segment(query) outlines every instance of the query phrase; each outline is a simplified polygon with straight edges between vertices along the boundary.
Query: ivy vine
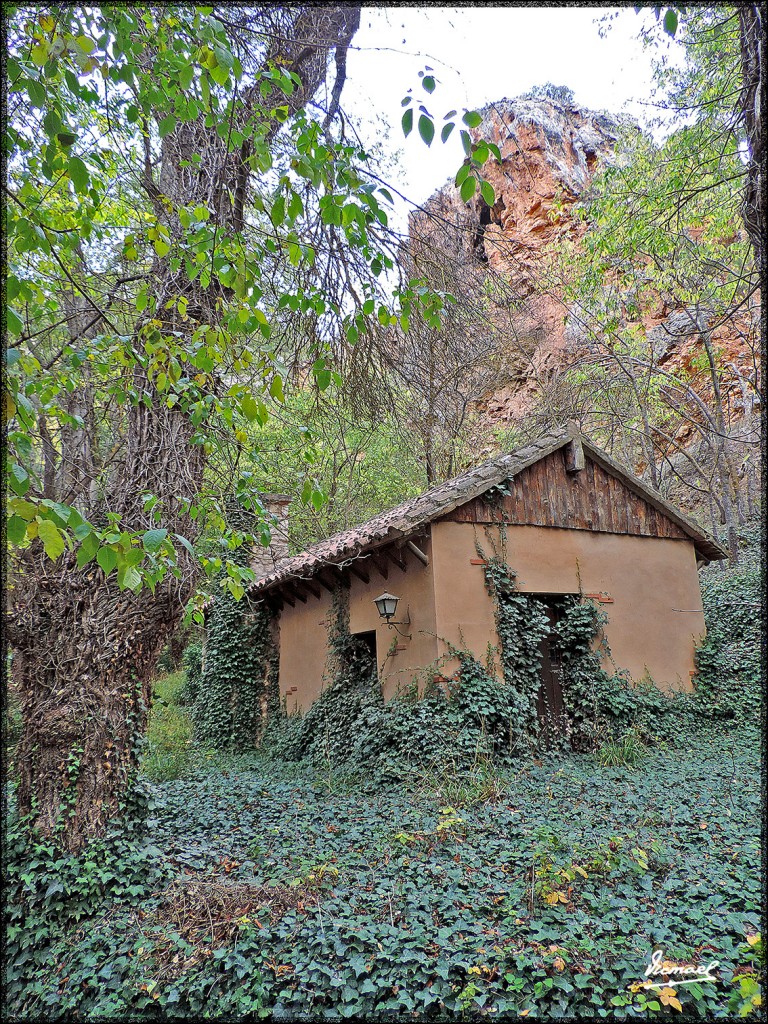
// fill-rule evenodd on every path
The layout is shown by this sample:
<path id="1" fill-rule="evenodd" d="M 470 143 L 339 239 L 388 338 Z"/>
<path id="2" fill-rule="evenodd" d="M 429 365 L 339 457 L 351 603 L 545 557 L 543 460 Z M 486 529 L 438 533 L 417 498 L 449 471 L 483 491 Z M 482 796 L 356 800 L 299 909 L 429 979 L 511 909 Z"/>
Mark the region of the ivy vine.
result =
<path id="1" fill-rule="evenodd" d="M 265 602 L 252 602 L 246 596 L 238 602 L 227 590 L 223 590 L 214 603 L 208 620 L 205 656 L 192 708 L 195 739 L 202 745 L 220 749 L 249 749 L 258 746 L 263 731 L 269 698 L 277 686 L 277 647 L 274 634 L 273 614 Z M 197 664 L 194 651 L 190 657 L 193 675 L 190 691 L 194 689 L 194 674 Z"/>
<path id="2" fill-rule="evenodd" d="M 750 633 L 756 619 L 749 617 L 747 597 L 755 594 L 756 571 L 745 571 L 744 598 L 734 612 L 745 640 L 731 643 L 723 630 L 713 627 L 697 658 L 702 675 L 697 694 L 667 694 L 649 679 L 635 683 L 626 673 L 606 670 L 612 661 L 604 630 L 608 617 L 592 602 L 574 594 L 544 599 L 518 590 L 515 574 L 499 551 L 487 557 L 478 544 L 478 553 L 485 561 L 485 584 L 493 602 L 498 640 L 483 664 L 470 652 L 454 645 L 416 680 L 385 702 L 369 646 L 349 631 L 349 588 L 341 585 L 334 594 L 328 621 L 328 654 L 324 692 L 305 713 L 289 714 L 279 692 L 276 626 L 263 604 L 253 608 L 224 594 L 210 619 L 206 663 L 194 709 L 197 735 L 211 745 L 248 747 L 258 743 L 265 713 L 267 722 L 261 745 L 269 755 L 292 761 L 307 759 L 320 766 L 338 768 L 362 778 L 403 779 L 421 765 L 443 761 L 470 763 L 479 753 L 506 761 L 533 751 L 543 744 L 588 752 L 635 729 L 644 742 L 660 742 L 719 714 L 733 714 L 733 682 L 758 679 L 758 645 Z M 563 717 L 558 736 L 544 736 L 537 715 L 542 676 L 542 641 L 547 637 L 563 694 Z M 454 677 L 442 685 L 431 682 L 448 660 L 459 662 Z M 551 626 L 546 605 L 556 608 L 555 622 Z M 748 652 L 735 668 L 732 653 Z M 195 651 L 189 654 L 193 688 Z M 751 695 L 741 702 L 756 707 Z"/>

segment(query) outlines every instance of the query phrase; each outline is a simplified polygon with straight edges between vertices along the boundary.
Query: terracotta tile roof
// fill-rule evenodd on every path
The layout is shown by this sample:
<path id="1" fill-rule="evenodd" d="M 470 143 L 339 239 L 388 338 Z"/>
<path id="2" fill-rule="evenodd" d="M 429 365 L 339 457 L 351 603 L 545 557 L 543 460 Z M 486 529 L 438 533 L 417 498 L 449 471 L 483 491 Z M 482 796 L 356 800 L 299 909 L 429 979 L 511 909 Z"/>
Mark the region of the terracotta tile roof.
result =
<path id="1" fill-rule="evenodd" d="M 429 523 L 513 477 L 523 470 L 571 441 L 573 436 L 572 432 L 561 430 L 542 435 L 535 441 L 513 452 L 500 455 L 445 482 L 416 497 L 412 498 L 358 526 L 338 533 L 309 547 L 299 554 L 282 560 L 276 571 L 253 582 L 248 589 L 252 595 L 274 588 L 291 579 L 309 579 L 326 565 L 341 566 L 390 542 L 414 534 Z M 676 522 L 693 540 L 698 551 L 709 559 L 722 559 L 727 553 L 692 521 L 623 467 L 581 436 L 584 448 L 597 461 L 634 491 Z"/>

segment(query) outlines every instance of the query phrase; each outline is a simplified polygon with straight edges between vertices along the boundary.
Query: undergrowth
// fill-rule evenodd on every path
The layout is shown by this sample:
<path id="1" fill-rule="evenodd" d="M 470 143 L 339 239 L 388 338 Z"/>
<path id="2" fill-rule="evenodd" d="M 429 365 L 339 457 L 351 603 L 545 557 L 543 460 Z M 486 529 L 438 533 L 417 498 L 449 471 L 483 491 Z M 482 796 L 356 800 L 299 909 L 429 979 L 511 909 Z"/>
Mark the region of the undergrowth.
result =
<path id="1" fill-rule="evenodd" d="M 157 786 L 149 823 L 154 849 L 128 843 L 85 853 L 63 865 L 55 851 L 13 843 L 9 1008 L 21 1019 L 170 1018 L 378 1019 L 450 1020 L 462 1017 L 619 1019 L 658 1012 L 650 1004 L 659 994 L 641 988 L 654 949 L 676 964 L 719 964 L 716 981 L 676 989 L 685 1015 L 730 1019 L 759 996 L 759 779 L 753 742 L 736 732 L 711 740 L 684 737 L 674 748 L 649 750 L 641 772 L 598 766 L 590 755 L 561 753 L 492 772 L 493 791 L 442 789 L 430 777 L 407 792 L 399 785 L 364 794 L 358 786 L 328 790 L 323 772 L 306 762 L 287 765 L 255 755 L 215 754 L 189 777 Z M 487 784 L 479 758 L 477 783 Z"/>

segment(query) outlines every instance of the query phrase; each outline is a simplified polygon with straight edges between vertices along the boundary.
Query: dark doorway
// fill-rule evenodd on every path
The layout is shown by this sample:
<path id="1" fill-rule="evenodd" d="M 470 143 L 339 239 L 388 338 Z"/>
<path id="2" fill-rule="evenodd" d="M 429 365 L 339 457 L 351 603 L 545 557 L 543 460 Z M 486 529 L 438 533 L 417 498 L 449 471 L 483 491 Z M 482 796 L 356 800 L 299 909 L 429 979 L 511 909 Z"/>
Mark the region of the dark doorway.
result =
<path id="1" fill-rule="evenodd" d="M 560 603 L 555 600 L 543 598 L 544 610 L 549 620 L 549 632 L 540 640 L 541 664 L 541 682 L 537 698 L 537 711 L 540 728 L 540 739 L 543 746 L 550 748 L 559 744 L 565 732 L 566 717 L 564 711 L 560 657 L 557 648 L 552 642 L 552 634 L 561 616 Z"/>

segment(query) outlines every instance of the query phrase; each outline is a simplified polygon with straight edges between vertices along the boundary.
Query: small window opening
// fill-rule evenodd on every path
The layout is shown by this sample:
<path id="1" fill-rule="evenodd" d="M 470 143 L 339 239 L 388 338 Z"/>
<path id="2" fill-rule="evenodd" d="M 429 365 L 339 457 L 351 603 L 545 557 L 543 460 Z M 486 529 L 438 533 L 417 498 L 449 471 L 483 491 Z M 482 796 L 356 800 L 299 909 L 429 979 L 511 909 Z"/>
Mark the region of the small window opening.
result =
<path id="1" fill-rule="evenodd" d="M 359 642 L 365 646 L 370 654 L 373 663 L 377 666 L 377 655 L 376 632 L 375 630 L 354 633 L 353 635 Z"/>

